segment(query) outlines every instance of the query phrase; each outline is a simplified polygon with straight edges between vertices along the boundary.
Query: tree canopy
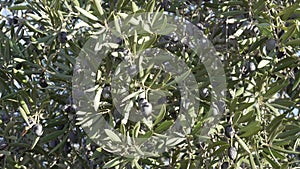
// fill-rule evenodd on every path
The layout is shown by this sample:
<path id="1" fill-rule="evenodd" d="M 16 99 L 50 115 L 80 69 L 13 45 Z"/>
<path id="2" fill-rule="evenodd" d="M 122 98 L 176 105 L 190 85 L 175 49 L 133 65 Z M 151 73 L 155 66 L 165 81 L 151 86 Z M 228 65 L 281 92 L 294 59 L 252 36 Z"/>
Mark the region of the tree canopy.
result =
<path id="1" fill-rule="evenodd" d="M 88 0 L 6 0 L 1 2 L 0 28 L 0 115 L 0 164 L 2 168 L 220 168 L 292 168 L 300 166 L 300 57 L 300 4 L 298 0 L 234 0 L 230 1 L 158 0 Z M 146 149 L 142 146 L 147 140 L 151 142 Z"/>

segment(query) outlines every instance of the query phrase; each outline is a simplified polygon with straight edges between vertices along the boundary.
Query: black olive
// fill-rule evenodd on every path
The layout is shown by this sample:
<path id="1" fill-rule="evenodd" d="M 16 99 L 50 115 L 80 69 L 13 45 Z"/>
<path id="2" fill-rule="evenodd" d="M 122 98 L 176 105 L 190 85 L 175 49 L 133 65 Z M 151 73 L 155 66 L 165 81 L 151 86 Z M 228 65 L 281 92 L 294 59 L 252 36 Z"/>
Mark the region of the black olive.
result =
<path id="1" fill-rule="evenodd" d="M 69 114 L 76 114 L 77 108 L 78 107 L 74 104 L 70 105 L 68 105 L 64 111 L 68 113 Z"/>
<path id="2" fill-rule="evenodd" d="M 277 54 L 277 58 L 280 59 L 284 56 L 284 52 L 278 52 Z"/>
<path id="3" fill-rule="evenodd" d="M 276 42 L 276 40 L 274 39 L 268 39 L 266 42 L 266 47 L 267 51 L 271 51 L 275 48 Z"/>
<path id="4" fill-rule="evenodd" d="M 111 87 L 107 85 L 107 86 L 104 87 L 102 91 L 102 97 L 105 99 L 107 99 L 111 97 L 111 92 L 110 94 L 111 90 Z"/>
<path id="5" fill-rule="evenodd" d="M 18 24 L 18 17 L 16 16 L 12 17 L 14 18 L 9 18 L 8 21 L 10 25 L 14 25 Z"/>
<path id="6" fill-rule="evenodd" d="M 63 32 L 60 32 L 58 36 L 60 44 L 61 43 L 66 43 L 67 41 L 67 32 L 61 31 Z"/>
<path id="7" fill-rule="evenodd" d="M 56 127 L 57 130 L 62 130 L 64 127 L 64 125 L 59 125 L 57 126 Z"/>
<path id="8" fill-rule="evenodd" d="M 221 166 L 221 169 L 225 169 L 229 168 L 229 163 L 228 162 L 224 162 Z"/>
<path id="9" fill-rule="evenodd" d="M 249 76 L 250 74 L 250 70 L 249 72 L 250 67 L 249 69 L 249 63 L 245 63 L 242 67 L 241 70 L 242 76 L 245 77 Z"/>
<path id="10" fill-rule="evenodd" d="M 234 134 L 234 131 L 231 125 L 229 125 L 225 127 L 225 135 L 229 138 L 233 138 Z"/>
<path id="11" fill-rule="evenodd" d="M 51 140 L 49 144 L 49 145 L 52 149 L 54 147 L 58 144 L 58 140 L 56 138 L 55 140 Z"/>
<path id="12" fill-rule="evenodd" d="M 75 143 L 79 142 L 78 141 L 78 135 L 72 130 L 70 131 L 69 132 L 69 136 L 70 142 Z"/>
<path id="13" fill-rule="evenodd" d="M 160 5 L 161 5 L 162 8 L 166 11 L 171 7 L 171 3 L 170 0 L 163 0 Z"/>
<path id="14" fill-rule="evenodd" d="M 9 122 L 10 118 L 8 114 L 4 113 L 1 115 L 1 118 L 2 122 L 6 123 Z"/>
<path id="15" fill-rule="evenodd" d="M 15 68 L 18 70 L 20 70 L 22 67 L 22 63 L 17 63 Z"/>
<path id="16" fill-rule="evenodd" d="M 231 160 L 235 160 L 237 156 L 237 151 L 235 147 L 230 147 L 228 150 L 228 155 Z"/>
<path id="17" fill-rule="evenodd" d="M 39 81 L 39 83 L 42 88 L 46 88 L 48 85 L 44 77 L 41 77 Z"/>
<path id="18" fill-rule="evenodd" d="M 35 134 L 39 137 L 42 136 L 43 132 L 43 128 L 41 124 L 36 124 L 33 126 L 33 130 Z"/>
<path id="19" fill-rule="evenodd" d="M 71 146 L 70 142 L 66 142 L 65 146 L 64 147 L 64 152 L 65 154 L 69 154 L 71 151 Z"/>

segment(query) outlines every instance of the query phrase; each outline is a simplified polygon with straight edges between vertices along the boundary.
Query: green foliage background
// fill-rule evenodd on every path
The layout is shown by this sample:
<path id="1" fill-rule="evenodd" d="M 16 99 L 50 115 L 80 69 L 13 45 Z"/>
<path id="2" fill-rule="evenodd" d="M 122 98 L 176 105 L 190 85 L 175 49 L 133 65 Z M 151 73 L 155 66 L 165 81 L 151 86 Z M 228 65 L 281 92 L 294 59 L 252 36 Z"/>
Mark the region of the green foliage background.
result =
<path id="1" fill-rule="evenodd" d="M 0 155 L 2 168 L 146 168 L 225 168 L 225 163 L 234 168 L 291 168 L 300 166 L 300 116 L 299 112 L 300 102 L 300 61 L 299 56 L 300 32 L 300 12 L 299 1 L 293 0 L 210 1 L 144 0 L 101 0 L 61 0 L 22 0 L 10 1 L 1 1 L 1 9 L 10 11 L 12 15 L 1 14 L 0 19 L 0 108 L 2 119 L 0 126 Z M 91 36 L 96 35 L 110 22 L 124 13 L 154 12 L 163 10 L 185 18 L 199 27 L 214 45 L 226 71 L 227 80 L 226 113 L 218 125 L 211 129 L 210 136 L 206 142 L 199 142 L 197 132 L 187 135 L 183 141 L 177 143 L 174 148 L 158 157 L 148 158 L 138 158 L 120 157 L 99 147 L 91 141 L 76 123 L 75 115 L 66 109 L 70 103 L 72 75 L 76 58 L 84 44 Z M 110 83 L 110 72 L 127 54 L 126 48 L 132 52 L 137 51 L 133 38 L 127 38 L 115 51 L 117 56 L 107 59 L 99 69 L 101 76 L 98 80 L 99 90 Z M 191 64 L 192 70 L 198 80 L 200 93 L 205 89 L 211 90 L 208 76 L 203 65 Z M 199 120 L 195 124 L 194 131 L 201 130 L 201 122 L 206 120 L 205 112 L 209 109 L 210 95 L 202 94 L 200 99 Z M 172 107 L 178 104 L 178 91 L 169 90 L 172 94 L 163 121 L 155 127 L 168 127 L 164 121 L 170 121 L 174 119 Z M 178 42 L 168 41 L 169 46 L 159 46 L 182 58 L 186 55 L 190 58 L 197 57 L 187 50 L 183 51 Z M 43 124 L 43 134 L 40 138 L 34 134 L 31 121 Z M 122 125 L 113 123 L 121 131 L 129 131 L 136 130 L 135 124 Z M 231 160 L 227 154 L 227 150 L 230 146 L 237 147 L 237 159 Z M 226 125 L 232 125 L 235 134 L 231 139 L 225 136 Z M 158 46 L 162 37 L 149 34 L 150 39 L 154 40 L 149 47 Z M 112 121 L 114 106 L 104 108 L 109 110 L 107 117 Z M 148 84 L 152 84 L 153 75 L 147 79 Z M 43 88 L 42 77 L 48 83 Z M 101 98 L 99 102 L 112 102 Z M 137 35 L 138 39 L 144 38 L 144 35 Z M 138 128 L 137 135 L 143 130 Z M 250 65 L 255 64 L 255 71 Z M 156 74 L 155 70 L 149 74 Z"/>

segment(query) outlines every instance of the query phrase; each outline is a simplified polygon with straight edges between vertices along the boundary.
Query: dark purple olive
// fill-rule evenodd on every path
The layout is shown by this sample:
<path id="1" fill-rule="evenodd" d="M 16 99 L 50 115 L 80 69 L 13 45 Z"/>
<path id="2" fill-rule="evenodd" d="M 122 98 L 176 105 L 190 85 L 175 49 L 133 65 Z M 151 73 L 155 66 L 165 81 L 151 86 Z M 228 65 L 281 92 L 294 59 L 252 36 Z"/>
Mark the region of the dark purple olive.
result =
<path id="1" fill-rule="evenodd" d="M 76 133 L 72 130 L 70 131 L 69 132 L 69 138 L 71 143 L 77 143 L 78 141 L 78 137 L 77 133 Z"/>
<path id="2" fill-rule="evenodd" d="M 42 136 L 43 132 L 43 128 L 41 124 L 36 124 L 33 126 L 33 130 L 35 134 L 39 137 Z"/>
<path id="3" fill-rule="evenodd" d="M 39 81 L 40 86 L 43 88 L 49 87 L 48 86 L 48 85 L 44 77 L 41 77 Z"/>
<path id="4" fill-rule="evenodd" d="M 19 21 L 17 16 L 12 17 L 14 18 L 9 18 L 8 21 L 10 25 L 14 25 L 18 24 L 18 20 Z"/>
<path id="5" fill-rule="evenodd" d="M 283 58 L 284 54 L 284 52 L 278 52 L 277 55 L 278 60 L 279 59 Z"/>
<path id="6" fill-rule="evenodd" d="M 161 5 L 162 8 L 166 11 L 171 7 L 171 3 L 170 0 L 163 0 L 160 5 Z"/>
<path id="7" fill-rule="evenodd" d="M 52 148 L 56 146 L 57 146 L 58 142 L 58 140 L 56 138 L 55 140 L 51 140 L 49 143 L 49 146 Z"/>
<path id="8" fill-rule="evenodd" d="M 66 43 L 67 41 L 67 32 L 63 31 L 58 34 L 58 38 L 60 43 Z"/>
<path id="9" fill-rule="evenodd" d="M 275 48 L 276 44 L 276 40 L 274 39 L 268 39 L 266 42 L 266 47 L 267 51 L 271 51 Z"/>
<path id="10" fill-rule="evenodd" d="M 235 147 L 230 147 L 228 150 L 228 155 L 231 160 L 235 160 L 237 156 L 237 151 Z"/>
<path id="11" fill-rule="evenodd" d="M 2 122 L 6 123 L 9 122 L 10 118 L 10 116 L 8 114 L 4 113 L 1 115 L 1 118 Z"/>
<path id="12" fill-rule="evenodd" d="M 57 130 L 62 130 L 64 127 L 64 125 L 59 125 L 57 126 L 56 127 Z"/>
<path id="13" fill-rule="evenodd" d="M 64 146 L 64 152 L 65 154 L 69 154 L 71 151 L 71 146 L 70 142 L 66 142 Z"/>
<path id="14" fill-rule="evenodd" d="M 111 96 L 111 87 L 107 85 L 107 86 L 104 87 L 102 91 L 102 97 L 105 99 L 109 99 Z"/>
<path id="15" fill-rule="evenodd" d="M 18 70 L 20 70 L 22 67 L 22 63 L 17 63 L 15 68 Z"/>
<path id="16" fill-rule="evenodd" d="M 229 168 L 229 163 L 228 162 L 224 162 L 221 166 L 221 169 L 225 169 Z"/>
<path id="17" fill-rule="evenodd" d="M 231 125 L 229 125 L 225 127 L 225 135 L 229 138 L 233 138 L 234 134 L 234 131 Z"/>
<path id="18" fill-rule="evenodd" d="M 69 114 L 76 114 L 77 108 L 78 107 L 74 104 L 70 105 L 68 105 L 64 111 Z"/>

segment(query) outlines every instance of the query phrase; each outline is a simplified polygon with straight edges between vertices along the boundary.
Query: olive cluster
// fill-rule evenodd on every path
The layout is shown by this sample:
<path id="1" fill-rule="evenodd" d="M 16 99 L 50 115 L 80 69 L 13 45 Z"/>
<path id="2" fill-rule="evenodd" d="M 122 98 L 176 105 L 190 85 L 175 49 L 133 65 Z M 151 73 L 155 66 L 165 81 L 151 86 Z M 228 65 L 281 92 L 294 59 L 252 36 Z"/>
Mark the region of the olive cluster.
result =
<path id="1" fill-rule="evenodd" d="M 229 158 L 233 161 L 237 158 L 237 151 L 236 147 L 234 147 L 232 143 L 233 143 L 233 139 L 235 135 L 235 131 L 232 125 L 230 124 L 225 127 L 225 133 L 226 137 L 228 137 L 230 141 L 230 147 L 228 149 L 227 154 Z M 221 166 L 222 169 L 227 169 L 229 166 L 229 162 L 225 161 L 227 162 L 224 162 Z"/>

